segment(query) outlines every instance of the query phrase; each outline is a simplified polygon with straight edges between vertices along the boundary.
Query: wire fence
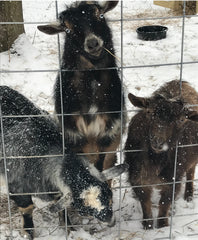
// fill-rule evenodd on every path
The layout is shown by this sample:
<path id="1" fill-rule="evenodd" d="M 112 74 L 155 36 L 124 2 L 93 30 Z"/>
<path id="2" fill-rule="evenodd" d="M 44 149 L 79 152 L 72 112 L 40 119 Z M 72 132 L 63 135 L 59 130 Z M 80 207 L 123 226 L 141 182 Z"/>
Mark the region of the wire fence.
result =
<path id="1" fill-rule="evenodd" d="M 118 67 L 115 68 L 119 70 L 122 84 L 122 91 L 121 95 L 125 95 L 125 84 L 127 73 L 124 71 L 137 69 L 141 73 L 141 68 L 154 68 L 175 66 L 179 66 L 179 78 L 181 82 L 183 79 L 184 66 L 192 64 L 195 69 L 197 67 L 198 59 L 192 60 L 194 61 L 184 60 L 185 34 L 185 27 L 186 19 L 198 17 L 197 15 L 186 15 L 186 1 L 182 1 L 183 7 L 183 14 L 178 16 L 170 15 L 170 12 L 166 11 L 164 12 L 169 16 L 159 16 L 153 17 L 153 12 L 144 15 L 134 16 L 131 17 L 130 12 L 127 8 L 127 3 L 122 0 L 119 4 L 119 16 L 116 18 L 115 16 L 109 20 L 111 25 L 118 24 L 120 31 L 120 40 L 118 41 L 120 45 L 118 50 L 120 58 L 118 62 Z M 181 39 L 178 39 L 178 44 L 180 47 L 180 57 L 177 61 L 162 63 L 155 62 L 138 64 L 139 62 L 131 64 L 126 61 L 125 56 L 127 46 L 125 46 L 125 35 L 126 33 L 125 24 L 139 22 L 157 21 L 164 21 L 181 20 Z M 123 214 L 123 199 L 125 198 L 125 194 L 131 187 L 121 176 L 118 183 L 113 186 L 113 192 L 118 191 L 116 202 L 118 215 L 116 219 L 118 223 L 114 229 L 116 233 L 116 239 L 124 240 L 133 239 L 149 239 L 148 231 L 143 231 L 141 227 L 139 228 L 142 235 L 133 231 L 132 227 L 134 222 L 140 222 L 144 219 L 140 217 L 134 216 L 131 214 L 126 221 L 130 225 L 131 233 L 129 230 L 123 238 L 123 228 L 122 221 L 124 221 Z M 7 190 L 7 196 L 9 227 L 9 233 L 5 239 L 16 239 L 12 232 L 16 230 L 20 231 L 21 229 L 13 227 L 13 220 L 11 208 L 11 203 L 10 196 L 25 195 L 53 194 L 58 192 L 26 193 L 10 193 L 8 184 L 7 165 L 7 160 L 13 158 L 16 160 L 24 158 L 39 158 L 42 156 L 14 156 L 10 157 L 6 156 L 4 141 L 3 120 L 5 118 L 41 117 L 49 115 L 41 114 L 43 115 L 2 116 L 1 99 L 0 100 L 0 118 L 2 150 L 1 161 L 4 161 L 5 173 L 5 178 Z M 162 237 L 155 237 L 151 240 L 164 239 L 175 239 L 173 234 L 174 222 L 181 217 L 189 218 L 196 216 L 198 222 L 198 212 L 179 214 L 175 214 L 175 188 L 176 184 L 183 184 L 187 182 L 192 182 L 196 183 L 198 179 L 191 181 L 184 180 L 180 181 L 176 181 L 176 176 L 177 152 L 179 148 L 186 148 L 196 146 L 198 146 L 198 142 L 197 144 L 183 145 L 177 145 L 176 149 L 175 162 L 173 181 L 171 182 L 160 184 L 153 184 L 133 186 L 133 188 L 144 187 L 156 187 L 165 184 L 173 185 L 172 206 L 169 219 L 170 224 L 169 229 Z M 18 74 L 23 73 L 27 74 L 38 73 L 52 73 L 57 74 L 63 71 L 72 71 L 65 69 L 61 69 L 62 50 L 60 37 L 58 34 L 57 39 L 57 49 L 58 57 L 55 69 L 22 69 L 18 70 L 14 69 L 5 69 L 1 68 L 0 73 L 0 77 L 4 74 Z M 121 129 L 121 140 L 120 147 L 117 151 L 105 152 L 98 152 L 102 154 L 109 153 L 117 153 L 120 163 L 124 162 L 124 155 L 125 153 L 124 146 L 126 135 L 123 129 Z M 79 224 L 67 225 L 67 217 L 64 228 L 65 232 L 65 239 L 69 238 L 67 230 L 72 227 L 84 227 L 87 225 L 91 225 L 95 226 L 99 223 L 89 222 L 89 224 Z M 49 23 L 46 21 L 25 21 L 23 22 L 1 22 L 0 24 L 13 24 L 36 25 Z M 123 126 L 123 114 L 128 113 L 131 117 L 137 110 L 124 109 L 122 101 L 121 118 L 121 126 Z M 62 6 L 59 1 L 53 1 L 54 5 L 54 14 L 57 19 L 58 14 L 62 9 L 59 4 Z M 61 95 L 61 104 L 62 114 L 57 115 L 62 117 L 62 129 L 64 130 L 64 116 L 69 115 L 77 115 L 75 114 L 63 114 L 63 99 Z M 41 157 L 57 157 L 64 156 L 65 136 L 62 130 L 63 154 L 61 155 L 47 155 Z M 191 233 L 187 233 L 186 237 L 198 236 L 198 228 L 197 231 Z M 56 229 L 61 226 L 52 225 L 51 228 Z M 4 229 L 0 230 L 0 236 L 4 234 Z M 36 229 L 48 228 L 49 227 L 36 227 Z M 62 79 L 60 79 L 60 85 L 62 88 Z M 118 112 L 104 112 L 114 114 Z M 134 153 L 142 150 L 133 150 Z M 102 68 L 97 71 L 102 71 L 105 69 Z M 86 112 L 85 111 L 84 115 L 91 114 Z M 157 221 L 156 216 L 152 220 Z M 67 209 L 65 209 L 65 214 L 67 215 Z M 101 114 L 99 111 L 95 114 Z M 106 68 L 110 70 L 114 68 Z M 134 5 L 137 3 L 134 0 Z M 108 230 L 104 233 L 107 234 Z M 81 155 L 86 155 L 82 153 Z"/>

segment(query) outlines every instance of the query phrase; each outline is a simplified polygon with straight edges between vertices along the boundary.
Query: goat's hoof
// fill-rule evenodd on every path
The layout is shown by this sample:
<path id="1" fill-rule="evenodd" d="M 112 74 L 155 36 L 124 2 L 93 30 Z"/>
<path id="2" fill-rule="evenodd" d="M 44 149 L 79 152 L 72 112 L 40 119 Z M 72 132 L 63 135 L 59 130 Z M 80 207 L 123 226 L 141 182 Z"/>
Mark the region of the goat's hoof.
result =
<path id="1" fill-rule="evenodd" d="M 153 229 L 153 220 L 146 220 L 144 221 L 143 222 L 143 226 L 145 230 L 148 230 Z"/>
<path id="2" fill-rule="evenodd" d="M 34 238 L 34 237 L 33 234 L 34 236 L 33 230 L 26 232 L 28 231 L 22 230 L 21 235 L 24 239 L 33 240 Z"/>
<path id="3" fill-rule="evenodd" d="M 157 226 L 157 228 L 161 228 L 164 227 L 169 226 L 168 221 L 168 219 L 158 219 Z"/>
<path id="4" fill-rule="evenodd" d="M 116 219 L 114 215 L 113 214 L 112 220 L 111 218 L 110 223 L 109 221 L 107 225 L 109 226 L 107 227 L 111 227 L 115 226 L 116 222 Z"/>
<path id="5" fill-rule="evenodd" d="M 193 196 L 189 195 L 190 196 L 185 196 L 185 200 L 188 202 L 192 202 L 193 198 Z"/>
<path id="6" fill-rule="evenodd" d="M 90 228 L 89 231 L 90 235 L 93 235 L 98 232 L 98 229 L 94 227 Z"/>
<path id="7" fill-rule="evenodd" d="M 49 211 L 52 213 L 56 213 L 61 211 L 61 210 L 58 206 L 54 205 L 53 205 L 49 207 Z"/>

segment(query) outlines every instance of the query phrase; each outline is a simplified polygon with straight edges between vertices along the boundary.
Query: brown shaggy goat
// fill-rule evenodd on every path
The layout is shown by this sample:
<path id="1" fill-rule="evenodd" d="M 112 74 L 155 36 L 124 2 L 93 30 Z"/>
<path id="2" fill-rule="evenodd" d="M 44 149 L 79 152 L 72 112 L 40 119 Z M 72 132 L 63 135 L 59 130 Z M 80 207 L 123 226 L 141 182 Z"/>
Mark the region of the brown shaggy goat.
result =
<path id="1" fill-rule="evenodd" d="M 173 190 L 173 186 L 175 186 L 175 198 L 180 190 L 181 184 L 176 182 L 181 181 L 185 174 L 188 181 L 186 185 L 184 198 L 188 201 L 192 200 L 193 192 L 193 183 L 195 167 L 198 162 L 198 106 L 190 106 L 198 103 L 198 93 L 186 82 L 182 82 L 175 80 L 167 83 L 158 90 L 154 92 L 150 98 L 145 98 L 137 97 L 129 93 L 129 99 L 133 105 L 142 109 L 131 119 L 128 132 L 128 138 L 125 145 L 126 157 L 125 161 L 129 164 L 129 180 L 134 189 L 135 193 L 141 204 L 143 213 L 143 225 L 145 229 L 153 228 L 151 204 L 152 184 L 161 184 L 157 186 L 160 190 L 161 197 L 159 203 L 159 209 L 157 227 L 163 227 L 168 225 L 168 215 L 172 200 Z M 193 144 L 195 146 L 188 146 Z M 180 89 L 180 83 L 182 88 Z M 175 180 L 176 184 L 173 184 Z"/>

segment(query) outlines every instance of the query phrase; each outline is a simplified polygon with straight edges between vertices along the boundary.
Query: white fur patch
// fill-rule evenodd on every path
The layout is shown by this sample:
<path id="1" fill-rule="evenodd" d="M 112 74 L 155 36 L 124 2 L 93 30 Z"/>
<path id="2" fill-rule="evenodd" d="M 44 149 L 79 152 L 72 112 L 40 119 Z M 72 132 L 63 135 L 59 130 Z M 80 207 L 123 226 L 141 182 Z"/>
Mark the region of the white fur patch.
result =
<path id="1" fill-rule="evenodd" d="M 85 206 L 89 206 L 89 207 L 97 209 L 99 211 L 100 211 L 105 208 L 101 203 L 99 199 L 98 198 L 98 197 L 100 194 L 101 193 L 99 188 L 95 186 L 92 186 L 82 192 L 80 196 L 84 201 Z"/>
<path id="2" fill-rule="evenodd" d="M 119 119 L 117 119 L 111 127 L 111 129 L 106 132 L 108 133 L 106 133 L 109 137 L 113 138 L 114 137 L 120 132 L 121 128 L 121 120 Z"/>
<path id="3" fill-rule="evenodd" d="M 90 136 L 93 137 L 102 137 L 106 135 L 110 136 L 108 137 L 113 137 L 118 134 L 119 130 L 120 132 L 121 124 L 120 119 L 116 120 L 114 123 L 108 131 L 106 131 L 106 123 L 105 119 L 98 114 L 94 120 L 93 119 L 89 125 L 88 126 L 85 122 L 83 117 L 81 115 L 78 119 L 76 125 L 77 123 L 77 127 L 82 134 L 88 137 Z M 97 108 L 94 106 L 92 106 L 88 112 L 93 114 L 97 112 Z"/>
<path id="4" fill-rule="evenodd" d="M 78 140 L 79 139 L 83 136 L 83 135 L 78 132 L 75 132 L 71 130 L 67 129 L 65 129 L 67 134 L 68 139 L 72 142 L 76 143 Z"/>
<path id="5" fill-rule="evenodd" d="M 78 129 L 78 132 L 74 131 L 71 130 L 66 128 L 66 133 L 71 141 L 75 143 L 83 136 L 90 137 L 101 137 L 110 136 L 108 137 L 113 138 L 117 135 L 118 135 L 121 129 L 121 120 L 119 119 L 115 120 L 110 129 L 107 130 L 106 127 L 106 120 L 99 114 L 97 114 L 95 118 L 95 119 L 92 120 L 89 125 L 84 121 L 84 117 L 82 116 L 80 116 L 77 118 L 76 125 Z M 93 105 L 92 105 L 89 110 L 88 113 L 91 114 L 96 114 L 98 110 L 97 106 Z"/>
<path id="6" fill-rule="evenodd" d="M 90 108 L 88 113 L 93 114 L 95 114 L 98 110 L 97 106 L 93 105 L 90 107 Z"/>
<path id="7" fill-rule="evenodd" d="M 168 151 L 169 148 L 167 143 L 165 143 L 164 145 L 163 143 L 162 151 Z"/>
<path id="8" fill-rule="evenodd" d="M 101 136 L 105 134 L 105 130 L 106 124 L 105 120 L 100 115 L 96 115 L 96 116 L 95 120 L 91 121 L 91 122 L 88 126 L 85 122 L 83 117 L 81 116 L 78 118 L 77 123 L 76 122 L 77 127 L 82 134 L 89 137 L 90 136 L 94 137 Z"/>

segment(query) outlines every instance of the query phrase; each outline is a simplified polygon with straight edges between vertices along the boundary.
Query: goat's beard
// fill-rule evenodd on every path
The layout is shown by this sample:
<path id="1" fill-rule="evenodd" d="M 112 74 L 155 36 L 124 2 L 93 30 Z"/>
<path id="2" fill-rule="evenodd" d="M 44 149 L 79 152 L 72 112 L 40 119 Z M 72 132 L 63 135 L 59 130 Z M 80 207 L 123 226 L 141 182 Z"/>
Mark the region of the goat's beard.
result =
<path id="1" fill-rule="evenodd" d="M 102 48 L 98 51 L 96 52 L 98 53 L 94 54 L 90 53 L 86 51 L 84 51 L 85 55 L 86 58 L 92 60 L 99 60 L 103 58 L 104 54 L 104 50 Z"/>

